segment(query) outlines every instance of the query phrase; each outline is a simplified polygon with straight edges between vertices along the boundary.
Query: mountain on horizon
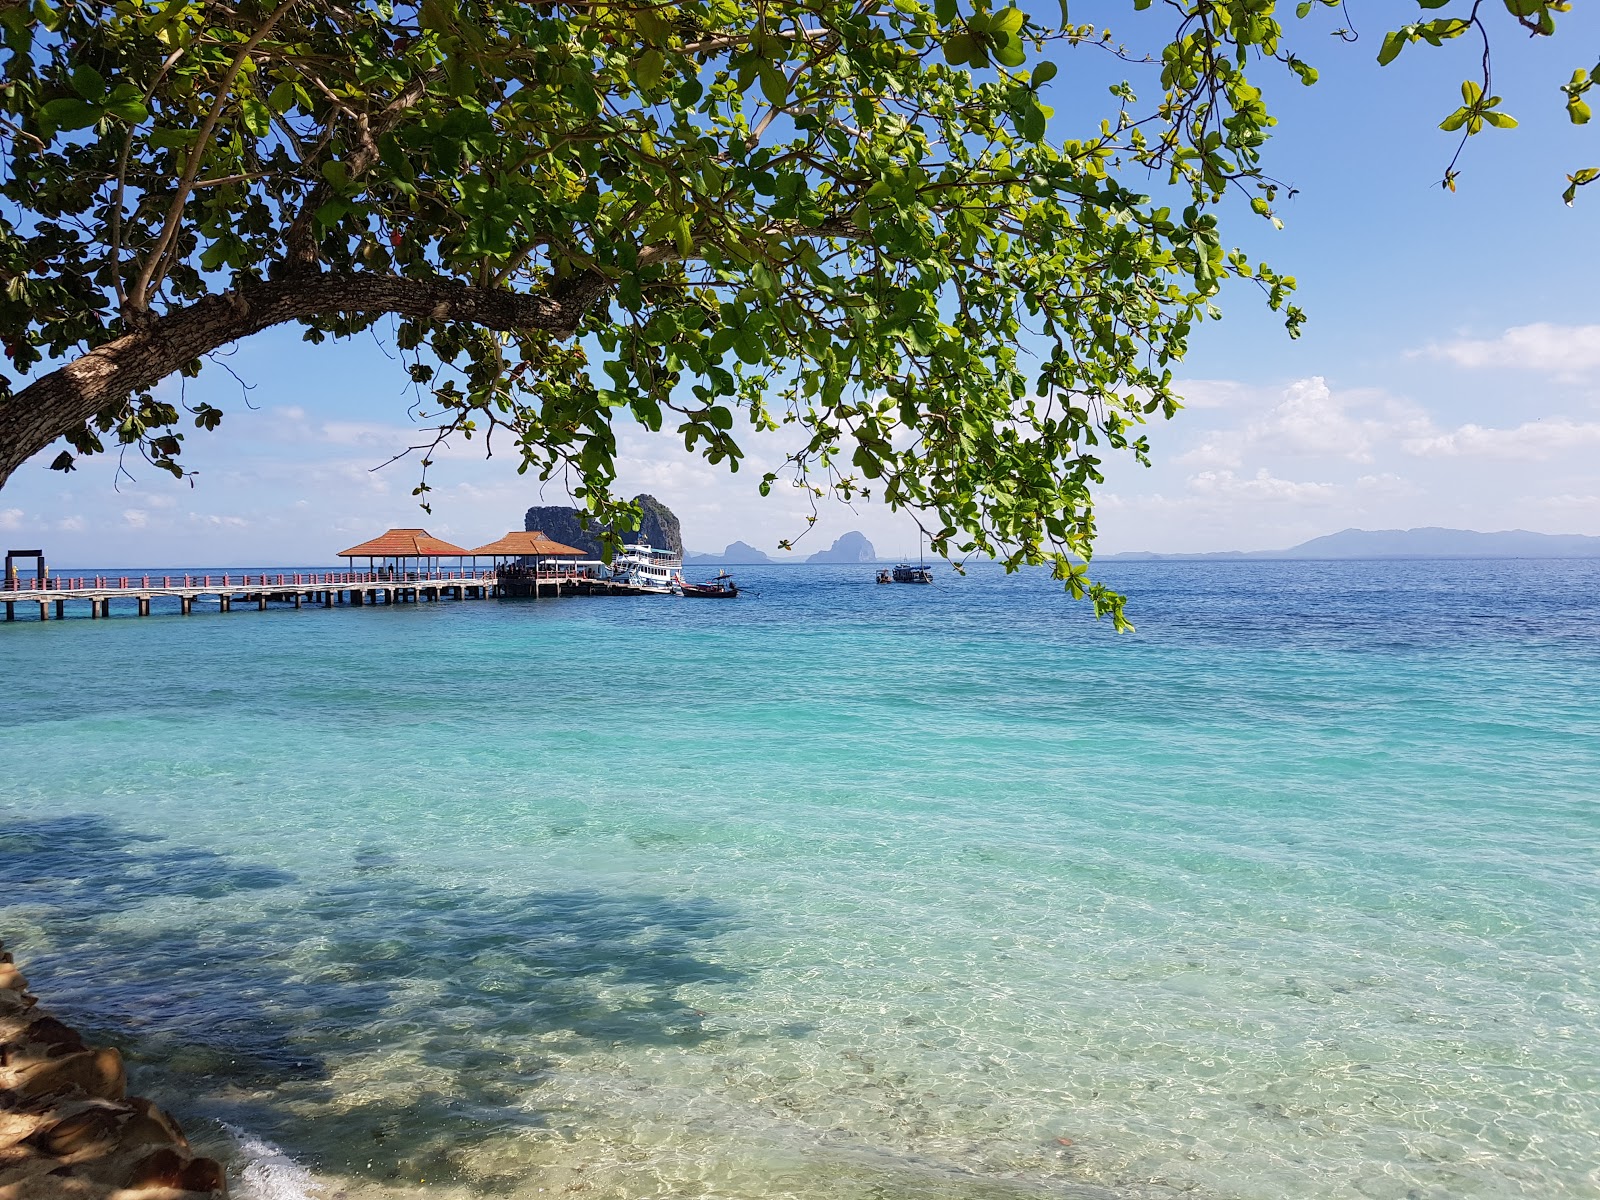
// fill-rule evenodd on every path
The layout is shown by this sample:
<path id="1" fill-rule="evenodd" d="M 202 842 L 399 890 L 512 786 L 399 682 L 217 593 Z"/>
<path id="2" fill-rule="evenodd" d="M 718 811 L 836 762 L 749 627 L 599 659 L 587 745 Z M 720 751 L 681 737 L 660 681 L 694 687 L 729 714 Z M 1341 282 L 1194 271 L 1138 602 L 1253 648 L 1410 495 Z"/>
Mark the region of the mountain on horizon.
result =
<path id="1" fill-rule="evenodd" d="M 805 560 L 809 563 L 854 564 L 871 563 L 876 562 L 876 552 L 871 542 L 860 531 L 850 531 L 837 538 L 830 548 L 812 554 Z"/>
<path id="2" fill-rule="evenodd" d="M 1103 556 L 1097 561 L 1181 560 L 1309 560 L 1410 558 L 1600 558 L 1600 537 L 1574 534 L 1547 534 L 1521 530 L 1489 532 L 1429 527 L 1404 530 L 1395 529 L 1370 531 L 1352 528 L 1314 538 L 1284 550 L 1179 553 L 1127 552 Z"/>
<path id="3" fill-rule="evenodd" d="M 764 552 L 740 540 L 736 540 L 728 545 L 721 554 L 709 553 L 689 553 L 684 558 L 685 563 L 712 565 L 765 565 L 775 561 Z"/>

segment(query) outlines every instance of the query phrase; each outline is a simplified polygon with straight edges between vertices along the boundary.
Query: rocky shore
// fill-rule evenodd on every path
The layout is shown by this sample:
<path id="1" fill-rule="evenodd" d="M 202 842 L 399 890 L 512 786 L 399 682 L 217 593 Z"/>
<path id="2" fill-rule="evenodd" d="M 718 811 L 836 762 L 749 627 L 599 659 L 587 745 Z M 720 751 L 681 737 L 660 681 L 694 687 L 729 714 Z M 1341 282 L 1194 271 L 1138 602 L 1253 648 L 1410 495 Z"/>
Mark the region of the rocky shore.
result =
<path id="1" fill-rule="evenodd" d="M 226 1198 L 227 1190 L 223 1168 L 214 1160 L 194 1155 L 175 1120 L 147 1100 L 127 1096 L 123 1061 L 117 1049 L 88 1046 L 79 1034 L 38 1007 L 12 957 L 0 943 L 0 1200 L 187 1200 L 194 1197 Z"/>

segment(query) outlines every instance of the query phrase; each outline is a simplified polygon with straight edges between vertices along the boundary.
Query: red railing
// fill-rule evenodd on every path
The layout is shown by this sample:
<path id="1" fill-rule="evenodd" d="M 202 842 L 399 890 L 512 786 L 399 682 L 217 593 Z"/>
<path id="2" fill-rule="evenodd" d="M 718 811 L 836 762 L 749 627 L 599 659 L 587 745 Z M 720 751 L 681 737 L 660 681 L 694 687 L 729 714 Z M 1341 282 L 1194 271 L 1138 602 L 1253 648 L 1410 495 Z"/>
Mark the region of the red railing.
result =
<path id="1" fill-rule="evenodd" d="M 368 585 L 403 586 L 417 584 L 473 584 L 495 581 L 496 568 L 435 568 L 415 570 L 385 570 L 326 572 L 261 572 L 148 576 L 50 576 L 41 583 L 30 577 L 0 580 L 0 591 L 68 591 L 210 589 L 333 588 Z M 576 572 L 568 569 L 538 573 L 541 580 L 567 578 Z"/>

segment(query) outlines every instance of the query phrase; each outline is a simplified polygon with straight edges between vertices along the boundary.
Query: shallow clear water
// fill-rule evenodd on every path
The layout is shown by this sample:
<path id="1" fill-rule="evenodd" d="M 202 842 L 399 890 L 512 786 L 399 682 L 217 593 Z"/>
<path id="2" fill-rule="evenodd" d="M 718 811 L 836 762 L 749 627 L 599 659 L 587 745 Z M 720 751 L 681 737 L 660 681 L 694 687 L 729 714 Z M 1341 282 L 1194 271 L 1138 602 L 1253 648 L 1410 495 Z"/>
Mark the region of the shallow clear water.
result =
<path id="1" fill-rule="evenodd" d="M 137 1088 L 166 1102 L 208 1146 L 231 1154 L 241 1195 L 367 1194 L 962 1198 L 1597 1197 L 1600 1184 L 1600 563 L 1509 563 L 1127 564 L 1107 573 L 1134 594 L 1139 633 L 1118 639 L 1036 574 L 1008 578 L 987 567 L 929 588 L 875 587 L 868 568 L 773 568 L 740 573 L 761 594 L 718 605 L 656 598 L 422 605 L 0 626 L 0 928 L 48 1005 L 130 1051 Z"/>

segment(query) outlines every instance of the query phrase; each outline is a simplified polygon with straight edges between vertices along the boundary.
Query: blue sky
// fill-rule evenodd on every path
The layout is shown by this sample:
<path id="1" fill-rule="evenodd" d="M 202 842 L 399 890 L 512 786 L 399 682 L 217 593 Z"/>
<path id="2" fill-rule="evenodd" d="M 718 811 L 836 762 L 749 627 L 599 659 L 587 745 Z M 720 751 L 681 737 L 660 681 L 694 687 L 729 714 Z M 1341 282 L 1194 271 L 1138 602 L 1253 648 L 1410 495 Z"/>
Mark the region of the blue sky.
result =
<path id="1" fill-rule="evenodd" d="M 1323 77 L 1314 89 L 1260 71 L 1280 126 L 1269 153 L 1272 172 L 1299 192 L 1279 205 L 1283 231 L 1238 214 L 1227 231 L 1252 253 L 1297 276 L 1310 323 L 1293 343 L 1246 287 L 1224 293 L 1224 319 L 1198 330 L 1182 373 L 1190 408 L 1152 431 L 1156 468 L 1113 464 L 1101 502 L 1102 551 L 1278 548 L 1337 528 L 1431 525 L 1600 533 L 1600 305 L 1600 183 L 1568 210 L 1559 199 L 1565 171 L 1600 162 L 1600 125 L 1568 126 L 1556 87 L 1600 48 L 1600 12 L 1568 15 L 1556 40 L 1524 41 L 1507 26 L 1496 46 L 1496 88 L 1522 127 L 1473 139 L 1456 195 L 1437 188 L 1454 140 L 1437 129 L 1476 60 L 1465 41 L 1441 50 L 1413 46 L 1386 70 L 1373 62 L 1385 23 L 1410 5 L 1370 0 L 1349 5 L 1362 40 L 1348 47 L 1327 36 L 1329 16 L 1295 34 Z M 431 517 L 416 509 L 412 460 L 372 470 L 413 440 L 403 373 L 373 338 L 314 348 L 282 329 L 241 344 L 227 362 L 252 388 L 247 408 L 237 381 L 215 366 L 187 385 L 190 399 L 210 399 L 229 413 L 217 434 L 190 433 L 185 458 L 199 473 L 192 488 L 141 465 L 119 480 L 112 460 L 91 461 L 66 478 L 43 468 L 54 451 L 22 469 L 0 494 L 0 537 L 10 545 L 41 543 L 59 565 L 327 563 L 337 550 L 391 525 L 418 525 L 470 545 L 517 527 L 528 504 L 564 502 L 563 489 L 517 476 L 507 456 L 485 462 L 476 446 L 457 446 L 438 461 Z M 802 530 L 807 507 L 792 496 L 757 497 L 758 464 L 781 457 L 781 440 L 752 446 L 753 467 L 733 476 L 685 455 L 676 437 L 623 430 L 622 487 L 653 492 L 679 511 L 691 549 L 716 549 L 737 538 L 767 549 Z M 916 546 L 914 525 L 871 504 L 824 507 L 803 549 L 820 549 L 845 530 L 862 529 L 887 556 Z M 1069 57 L 1062 57 L 1055 128 L 1065 134 L 1082 120 Z M 1074 8 L 1079 21 L 1127 6 L 1105 1 Z"/>

